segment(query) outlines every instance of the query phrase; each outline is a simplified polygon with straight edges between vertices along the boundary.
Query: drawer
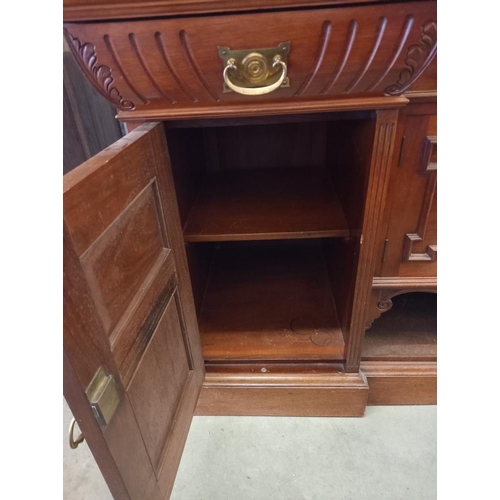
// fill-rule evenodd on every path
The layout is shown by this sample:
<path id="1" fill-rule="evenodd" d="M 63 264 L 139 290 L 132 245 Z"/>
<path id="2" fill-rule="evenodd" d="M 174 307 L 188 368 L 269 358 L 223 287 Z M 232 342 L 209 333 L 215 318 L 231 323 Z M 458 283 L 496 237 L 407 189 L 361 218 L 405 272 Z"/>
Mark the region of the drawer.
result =
<path id="1" fill-rule="evenodd" d="M 310 9 L 301 11 L 268 12 L 253 14 L 214 15 L 210 17 L 198 17 L 93 23 L 65 23 L 66 38 L 83 71 L 96 88 L 121 111 L 121 117 L 126 119 L 183 117 L 196 114 L 215 116 L 236 105 L 252 106 L 273 102 L 282 107 L 304 102 L 337 100 L 341 97 L 396 96 L 408 91 L 427 92 L 436 90 L 436 2 L 416 2 L 352 7 Z M 285 73 L 290 86 L 282 86 L 262 95 L 243 95 L 237 91 L 227 91 L 223 76 L 225 64 L 217 47 L 261 53 L 260 49 L 273 48 L 278 52 L 281 43 L 290 43 L 282 63 L 277 64 L 267 84 L 277 80 Z M 239 59 L 235 69 L 229 68 L 225 75 L 234 83 L 243 81 L 240 72 L 242 67 Z M 265 70 L 256 65 L 255 71 Z"/>

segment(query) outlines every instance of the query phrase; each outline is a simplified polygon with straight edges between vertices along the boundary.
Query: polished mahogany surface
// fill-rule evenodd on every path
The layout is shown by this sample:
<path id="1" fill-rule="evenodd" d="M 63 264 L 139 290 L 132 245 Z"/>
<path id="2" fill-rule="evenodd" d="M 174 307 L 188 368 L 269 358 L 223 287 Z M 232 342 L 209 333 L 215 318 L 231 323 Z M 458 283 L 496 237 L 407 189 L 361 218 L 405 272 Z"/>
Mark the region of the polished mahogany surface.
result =
<path id="1" fill-rule="evenodd" d="M 64 29 L 69 48 L 85 77 L 116 109 L 131 130 L 144 121 L 167 121 L 166 126 L 146 124 L 69 174 L 65 182 L 65 394 L 116 498 L 160 500 L 168 497 L 193 413 L 215 415 L 362 416 L 367 404 L 433 404 L 436 399 L 436 338 L 434 308 L 408 297 L 437 292 L 436 194 L 437 178 L 436 80 L 437 22 L 435 1 L 212 0 L 66 0 Z M 287 59 L 289 84 L 265 95 L 251 96 L 226 91 L 218 46 L 251 50 L 278 46 L 282 42 L 292 43 Z M 117 379 L 123 403 L 106 430 L 98 427 L 84 390 L 100 366 Z"/>
<path id="2" fill-rule="evenodd" d="M 260 115 L 270 108 L 276 113 L 296 114 L 302 109 L 324 111 L 342 106 L 344 100 L 354 99 L 349 106 L 379 109 L 391 103 L 390 98 L 406 92 L 436 92 L 436 65 L 437 27 L 435 2 L 423 1 L 392 4 L 381 3 L 333 8 L 216 15 L 207 20 L 203 17 L 187 17 L 91 23 L 65 23 L 65 33 L 68 44 L 82 70 L 94 85 L 120 112 L 120 118 L 127 120 L 152 119 L 171 119 L 191 117 Z M 219 54 L 218 46 L 257 52 L 263 48 L 277 47 L 281 42 L 290 42 L 287 67 L 288 87 L 281 87 L 269 93 L 253 96 L 225 91 L 223 74 L 224 64 Z M 370 102 L 363 99 L 378 99 Z"/>
<path id="3" fill-rule="evenodd" d="M 275 0 L 271 2 L 264 0 L 147 0 L 64 0 L 64 21 L 86 21 L 106 19 L 122 19 L 138 17 L 156 17 L 176 15 L 202 14 L 224 12 L 241 11 L 268 10 L 290 8 L 372 3 L 382 3 L 395 2 L 399 0 Z"/>

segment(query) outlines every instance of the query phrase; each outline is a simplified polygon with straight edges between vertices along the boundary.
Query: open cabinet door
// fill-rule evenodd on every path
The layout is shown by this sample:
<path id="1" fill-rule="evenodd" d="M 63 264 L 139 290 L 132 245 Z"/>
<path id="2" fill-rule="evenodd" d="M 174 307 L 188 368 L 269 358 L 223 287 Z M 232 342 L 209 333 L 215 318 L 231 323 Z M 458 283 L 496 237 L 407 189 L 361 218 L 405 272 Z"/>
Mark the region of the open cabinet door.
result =
<path id="1" fill-rule="evenodd" d="M 64 395 L 115 499 L 140 500 L 166 500 L 170 495 L 204 375 L 199 335 L 175 193 L 163 126 L 159 124 L 144 124 L 64 177 Z"/>

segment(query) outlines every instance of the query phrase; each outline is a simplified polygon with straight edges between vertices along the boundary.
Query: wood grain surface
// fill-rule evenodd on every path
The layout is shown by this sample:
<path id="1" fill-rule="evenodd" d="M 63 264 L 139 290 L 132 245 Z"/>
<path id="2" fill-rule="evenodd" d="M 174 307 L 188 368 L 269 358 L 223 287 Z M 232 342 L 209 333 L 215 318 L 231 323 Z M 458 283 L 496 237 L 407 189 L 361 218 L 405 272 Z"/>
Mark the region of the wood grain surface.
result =
<path id="1" fill-rule="evenodd" d="M 344 343 L 319 242 L 302 240 L 272 244 L 252 245 L 228 245 L 216 251 L 199 321 L 205 360 L 288 360 L 317 359 L 342 360 L 344 356 Z"/>
<path id="2" fill-rule="evenodd" d="M 211 174 L 206 180 L 199 196 L 192 209 L 184 231 L 184 237 L 187 242 L 214 241 L 262 240 L 270 239 L 324 237 L 349 237 L 349 228 L 333 186 L 327 173 L 319 169 L 263 169 L 228 171 Z"/>
<path id="3" fill-rule="evenodd" d="M 233 117 L 277 103 L 278 112 L 316 106 L 331 107 L 346 98 L 397 96 L 408 90 L 426 92 L 436 90 L 436 69 L 435 58 L 437 38 L 436 3 L 431 1 L 337 7 L 339 8 L 223 15 L 212 16 L 209 24 L 204 17 L 139 20 L 125 22 L 67 23 L 65 29 L 67 41 L 82 70 L 98 90 L 120 110 L 122 119 L 165 119 L 192 116 L 224 115 L 232 111 Z M 262 48 L 276 47 L 282 42 L 292 42 L 287 73 L 291 85 L 265 95 L 247 96 L 234 92 L 224 93 L 222 73 L 224 68 L 217 46 L 257 51 Z"/>

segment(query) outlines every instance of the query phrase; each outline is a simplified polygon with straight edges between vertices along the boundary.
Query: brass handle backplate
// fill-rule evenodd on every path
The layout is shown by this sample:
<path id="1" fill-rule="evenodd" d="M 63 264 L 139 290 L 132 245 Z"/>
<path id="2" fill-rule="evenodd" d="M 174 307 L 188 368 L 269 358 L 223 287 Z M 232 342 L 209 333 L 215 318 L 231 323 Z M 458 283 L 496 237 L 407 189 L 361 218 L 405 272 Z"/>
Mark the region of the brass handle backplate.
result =
<path id="1" fill-rule="evenodd" d="M 261 95 L 269 93 L 281 87 L 289 87 L 290 83 L 287 73 L 287 58 L 290 51 L 290 42 L 278 44 L 278 47 L 267 49 L 235 50 L 231 50 L 227 47 L 218 47 L 219 55 L 225 64 L 223 72 L 224 85 L 223 92 L 229 92 L 233 91 L 245 95 Z"/>
<path id="2" fill-rule="evenodd" d="M 83 434 L 79 434 L 75 440 L 74 437 L 74 429 L 76 421 L 74 417 L 70 424 L 68 435 L 69 441 L 69 445 L 71 449 L 76 449 L 84 440 Z"/>

